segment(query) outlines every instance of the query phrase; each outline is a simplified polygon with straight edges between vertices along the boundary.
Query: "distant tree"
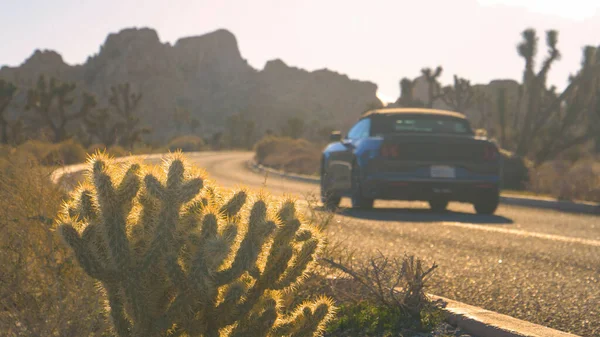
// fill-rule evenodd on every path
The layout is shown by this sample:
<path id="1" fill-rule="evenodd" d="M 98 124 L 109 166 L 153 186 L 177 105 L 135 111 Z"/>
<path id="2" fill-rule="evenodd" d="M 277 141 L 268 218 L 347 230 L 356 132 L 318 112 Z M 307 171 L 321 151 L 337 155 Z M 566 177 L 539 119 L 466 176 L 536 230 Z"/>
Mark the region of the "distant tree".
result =
<path id="1" fill-rule="evenodd" d="M 255 122 L 246 118 L 243 114 L 237 112 L 236 114 L 229 116 L 226 122 L 226 130 L 224 137 L 225 142 L 229 147 L 249 149 L 254 145 L 255 140 Z"/>
<path id="2" fill-rule="evenodd" d="M 191 133 L 196 133 L 196 132 L 201 125 L 200 121 L 196 118 L 192 118 L 190 121 L 189 125 Z"/>
<path id="3" fill-rule="evenodd" d="M 474 104 L 474 100 L 476 92 L 472 87 L 470 83 L 467 79 L 461 78 L 454 74 L 454 81 L 453 85 L 445 87 L 443 90 L 443 94 L 440 97 L 446 105 L 447 105 L 452 109 L 459 112 L 463 112 L 470 108 Z"/>
<path id="4" fill-rule="evenodd" d="M 498 90 L 497 101 L 497 108 L 499 120 L 500 141 L 501 147 L 506 147 L 507 141 L 507 136 L 506 138 L 507 130 L 507 102 L 506 89 L 501 88 Z"/>
<path id="5" fill-rule="evenodd" d="M 363 113 L 366 112 L 373 110 L 382 108 L 383 106 L 382 102 L 378 100 L 379 101 L 372 101 L 367 104 L 363 112 Z"/>
<path id="6" fill-rule="evenodd" d="M 6 116 L 5 117 L 5 112 L 8 107 L 13 99 L 17 89 L 12 83 L 0 79 L 0 130 L 2 133 L 0 140 L 1 143 L 6 144 L 9 142 L 8 131 L 9 122 Z"/>
<path id="7" fill-rule="evenodd" d="M 281 135 L 283 136 L 290 137 L 295 139 L 300 138 L 304 135 L 305 131 L 305 124 L 304 119 L 297 117 L 289 118 L 281 128 Z"/>
<path id="8" fill-rule="evenodd" d="M 395 104 L 402 107 L 422 107 L 426 105 L 423 102 L 414 98 L 414 81 L 407 78 L 403 78 L 400 82 L 400 96 Z"/>
<path id="9" fill-rule="evenodd" d="M 107 147 L 109 147 L 117 143 L 121 124 L 115 121 L 115 117 L 108 108 L 101 108 L 87 115 L 84 120 L 85 129 L 90 138 L 89 143 L 90 143 L 95 139 Z"/>
<path id="10" fill-rule="evenodd" d="M 63 83 L 52 77 L 48 82 L 43 75 L 38 78 L 36 86 L 28 91 L 26 109 L 34 112 L 34 115 L 30 118 L 29 122 L 33 124 L 35 128 L 49 128 L 53 135 L 53 141 L 60 142 L 70 137 L 68 130 L 69 123 L 79 121 L 84 117 L 96 106 L 96 101 L 93 95 L 85 93 L 82 94 L 81 104 L 78 109 L 72 109 L 75 100 L 71 97 L 76 88 L 75 83 Z"/>
<path id="11" fill-rule="evenodd" d="M 217 132 L 212 135 L 212 139 L 211 143 L 213 147 L 213 148 L 218 150 L 221 149 L 223 141 L 223 132 Z"/>
<path id="12" fill-rule="evenodd" d="M 558 37 L 558 32 L 554 30 L 546 31 L 546 44 L 548 48 L 548 53 L 542 64 L 541 68 L 536 72 L 534 66 L 538 40 L 535 30 L 527 29 L 522 33 L 523 41 L 517 45 L 518 53 L 525 61 L 519 111 L 524 116 L 517 137 L 516 154 L 521 155 L 531 155 L 535 162 L 540 163 L 552 158 L 566 150 L 586 142 L 590 139 L 590 133 L 585 125 L 585 120 L 589 118 L 594 105 L 600 67 L 600 56 L 595 47 L 584 47 L 583 58 L 580 70 L 576 74 L 571 76 L 568 86 L 561 92 L 557 92 L 555 87 L 548 88 L 546 82 L 549 71 L 554 62 L 560 59 L 560 52 L 557 47 Z"/>
<path id="13" fill-rule="evenodd" d="M 428 84 L 428 102 L 426 107 L 431 108 L 437 99 L 442 97 L 444 94 L 441 88 L 441 86 L 438 80 L 442 73 L 443 69 L 440 65 L 434 71 L 430 68 L 424 68 L 420 71 L 425 78 Z"/>
<path id="14" fill-rule="evenodd" d="M 494 103 L 490 95 L 480 90 L 475 96 L 473 102 L 473 106 L 478 113 L 472 121 L 473 125 L 477 128 L 485 129 L 489 135 L 495 135 L 495 125 L 492 116 L 493 105 Z"/>
<path id="15" fill-rule="evenodd" d="M 595 149 L 594 149 L 596 153 L 600 153 L 600 76 L 598 76 L 595 105 L 594 104 L 593 113 L 591 119 L 591 123 L 589 123 L 590 127 L 590 132 L 594 138 L 594 145 Z M 600 47 L 598 47 L 596 51 L 600 55 Z"/>
<path id="16" fill-rule="evenodd" d="M 117 124 L 117 128 L 119 132 L 119 143 L 126 148 L 132 148 L 135 143 L 141 141 L 142 136 L 151 132 L 149 128 L 140 126 L 140 118 L 136 115 L 136 111 L 142 98 L 142 93 L 131 93 L 131 88 L 129 83 L 124 83 L 111 87 L 111 94 L 109 98 L 109 102 L 121 119 Z"/>
<path id="17" fill-rule="evenodd" d="M 175 123 L 176 130 L 181 133 L 181 129 L 186 125 L 189 125 L 191 116 L 190 111 L 187 109 L 179 106 L 175 108 L 175 111 L 173 115 L 173 119 Z"/>

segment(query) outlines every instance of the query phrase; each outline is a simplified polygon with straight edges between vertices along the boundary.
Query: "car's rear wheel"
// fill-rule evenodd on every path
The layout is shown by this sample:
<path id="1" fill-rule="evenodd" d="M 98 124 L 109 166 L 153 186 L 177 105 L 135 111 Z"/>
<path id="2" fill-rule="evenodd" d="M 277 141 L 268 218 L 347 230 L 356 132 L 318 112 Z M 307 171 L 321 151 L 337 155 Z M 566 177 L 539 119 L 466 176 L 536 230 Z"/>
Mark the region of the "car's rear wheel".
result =
<path id="1" fill-rule="evenodd" d="M 360 173 L 360 169 L 355 163 L 352 168 L 351 195 L 351 200 L 352 208 L 361 209 L 372 209 L 374 204 L 374 199 L 370 198 L 367 198 L 363 196 L 361 176 Z"/>
<path id="2" fill-rule="evenodd" d="M 321 200 L 325 208 L 332 211 L 338 208 L 341 201 L 341 197 L 333 192 L 329 188 L 329 180 L 328 173 L 322 168 L 321 173 L 320 181 L 321 181 L 320 187 L 321 193 Z"/>
<path id="3" fill-rule="evenodd" d="M 446 199 L 438 198 L 434 198 L 436 199 L 429 200 L 429 204 L 432 211 L 437 212 L 444 212 L 447 208 L 449 201 Z"/>
<path id="4" fill-rule="evenodd" d="M 494 214 L 499 204 L 499 191 L 491 191 L 480 196 L 479 196 L 478 200 L 473 203 L 475 210 L 477 214 L 489 215 Z"/>

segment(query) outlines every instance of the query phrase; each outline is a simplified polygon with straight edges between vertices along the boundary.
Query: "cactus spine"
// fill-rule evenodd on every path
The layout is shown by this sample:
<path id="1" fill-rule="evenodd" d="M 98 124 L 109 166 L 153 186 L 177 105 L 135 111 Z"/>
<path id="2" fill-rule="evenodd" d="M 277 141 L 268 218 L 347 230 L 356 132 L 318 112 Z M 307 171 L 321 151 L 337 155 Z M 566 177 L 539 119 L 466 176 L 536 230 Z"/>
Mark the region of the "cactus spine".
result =
<path id="1" fill-rule="evenodd" d="M 299 217 L 293 200 L 274 201 L 264 194 L 252 195 L 243 190 L 228 194 L 209 184 L 196 169 L 188 166 L 180 153 L 174 153 L 166 159 L 162 170 L 151 170 L 139 164 L 127 164 L 126 168 L 115 166 L 102 153 L 91 157 L 87 181 L 74 191 L 58 221 L 58 227 L 63 238 L 73 250 L 82 268 L 101 284 L 107 299 L 115 334 L 119 336 L 164 336 L 168 335 L 209 336 L 317 336 L 333 313 L 331 300 L 324 298 L 302 305 L 290 315 L 283 315 L 280 297 L 299 283 L 312 264 L 321 246 L 322 238 L 319 230 Z"/>

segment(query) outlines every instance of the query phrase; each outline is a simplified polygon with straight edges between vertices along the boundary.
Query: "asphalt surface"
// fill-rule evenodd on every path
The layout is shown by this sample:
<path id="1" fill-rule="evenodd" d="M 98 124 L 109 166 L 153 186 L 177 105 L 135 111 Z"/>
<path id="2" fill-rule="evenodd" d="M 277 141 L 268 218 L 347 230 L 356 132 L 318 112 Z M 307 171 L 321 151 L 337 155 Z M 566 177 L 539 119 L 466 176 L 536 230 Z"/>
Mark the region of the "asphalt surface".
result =
<path id="1" fill-rule="evenodd" d="M 581 336 L 600 336 L 600 217 L 501 205 L 494 216 L 475 215 L 471 205 L 451 203 L 447 213 L 433 214 L 425 203 L 375 201 L 375 210 L 357 211 L 349 209 L 349 200 L 342 200 L 342 208 L 328 229 L 330 239 L 339 240 L 356 250 L 359 257 L 365 257 L 379 250 L 385 254 L 394 255 L 413 254 L 430 263 L 436 262 L 439 266 L 430 284 L 428 292 Z M 252 158 L 252 153 L 222 153 L 190 154 L 190 160 L 207 171 L 210 177 L 223 187 L 238 187 L 263 188 L 276 195 L 287 194 L 310 199 L 318 196 L 318 185 L 265 176 L 249 171 L 245 163 Z"/>

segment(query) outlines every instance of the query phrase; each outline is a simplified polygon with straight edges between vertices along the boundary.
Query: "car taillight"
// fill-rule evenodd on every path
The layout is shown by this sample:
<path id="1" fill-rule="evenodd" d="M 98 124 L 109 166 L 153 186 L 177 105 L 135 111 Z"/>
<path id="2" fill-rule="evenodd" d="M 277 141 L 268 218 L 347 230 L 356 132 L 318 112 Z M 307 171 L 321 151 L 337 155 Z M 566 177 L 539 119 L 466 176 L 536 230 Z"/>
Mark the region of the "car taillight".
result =
<path id="1" fill-rule="evenodd" d="M 399 149 L 400 151 L 399 145 L 395 144 L 383 144 L 380 150 L 381 156 L 385 158 L 395 158 L 399 156 Z"/>
<path id="2" fill-rule="evenodd" d="M 484 150 L 483 157 L 485 161 L 492 161 L 497 159 L 498 157 L 498 152 L 494 145 L 486 145 L 484 148 Z"/>

